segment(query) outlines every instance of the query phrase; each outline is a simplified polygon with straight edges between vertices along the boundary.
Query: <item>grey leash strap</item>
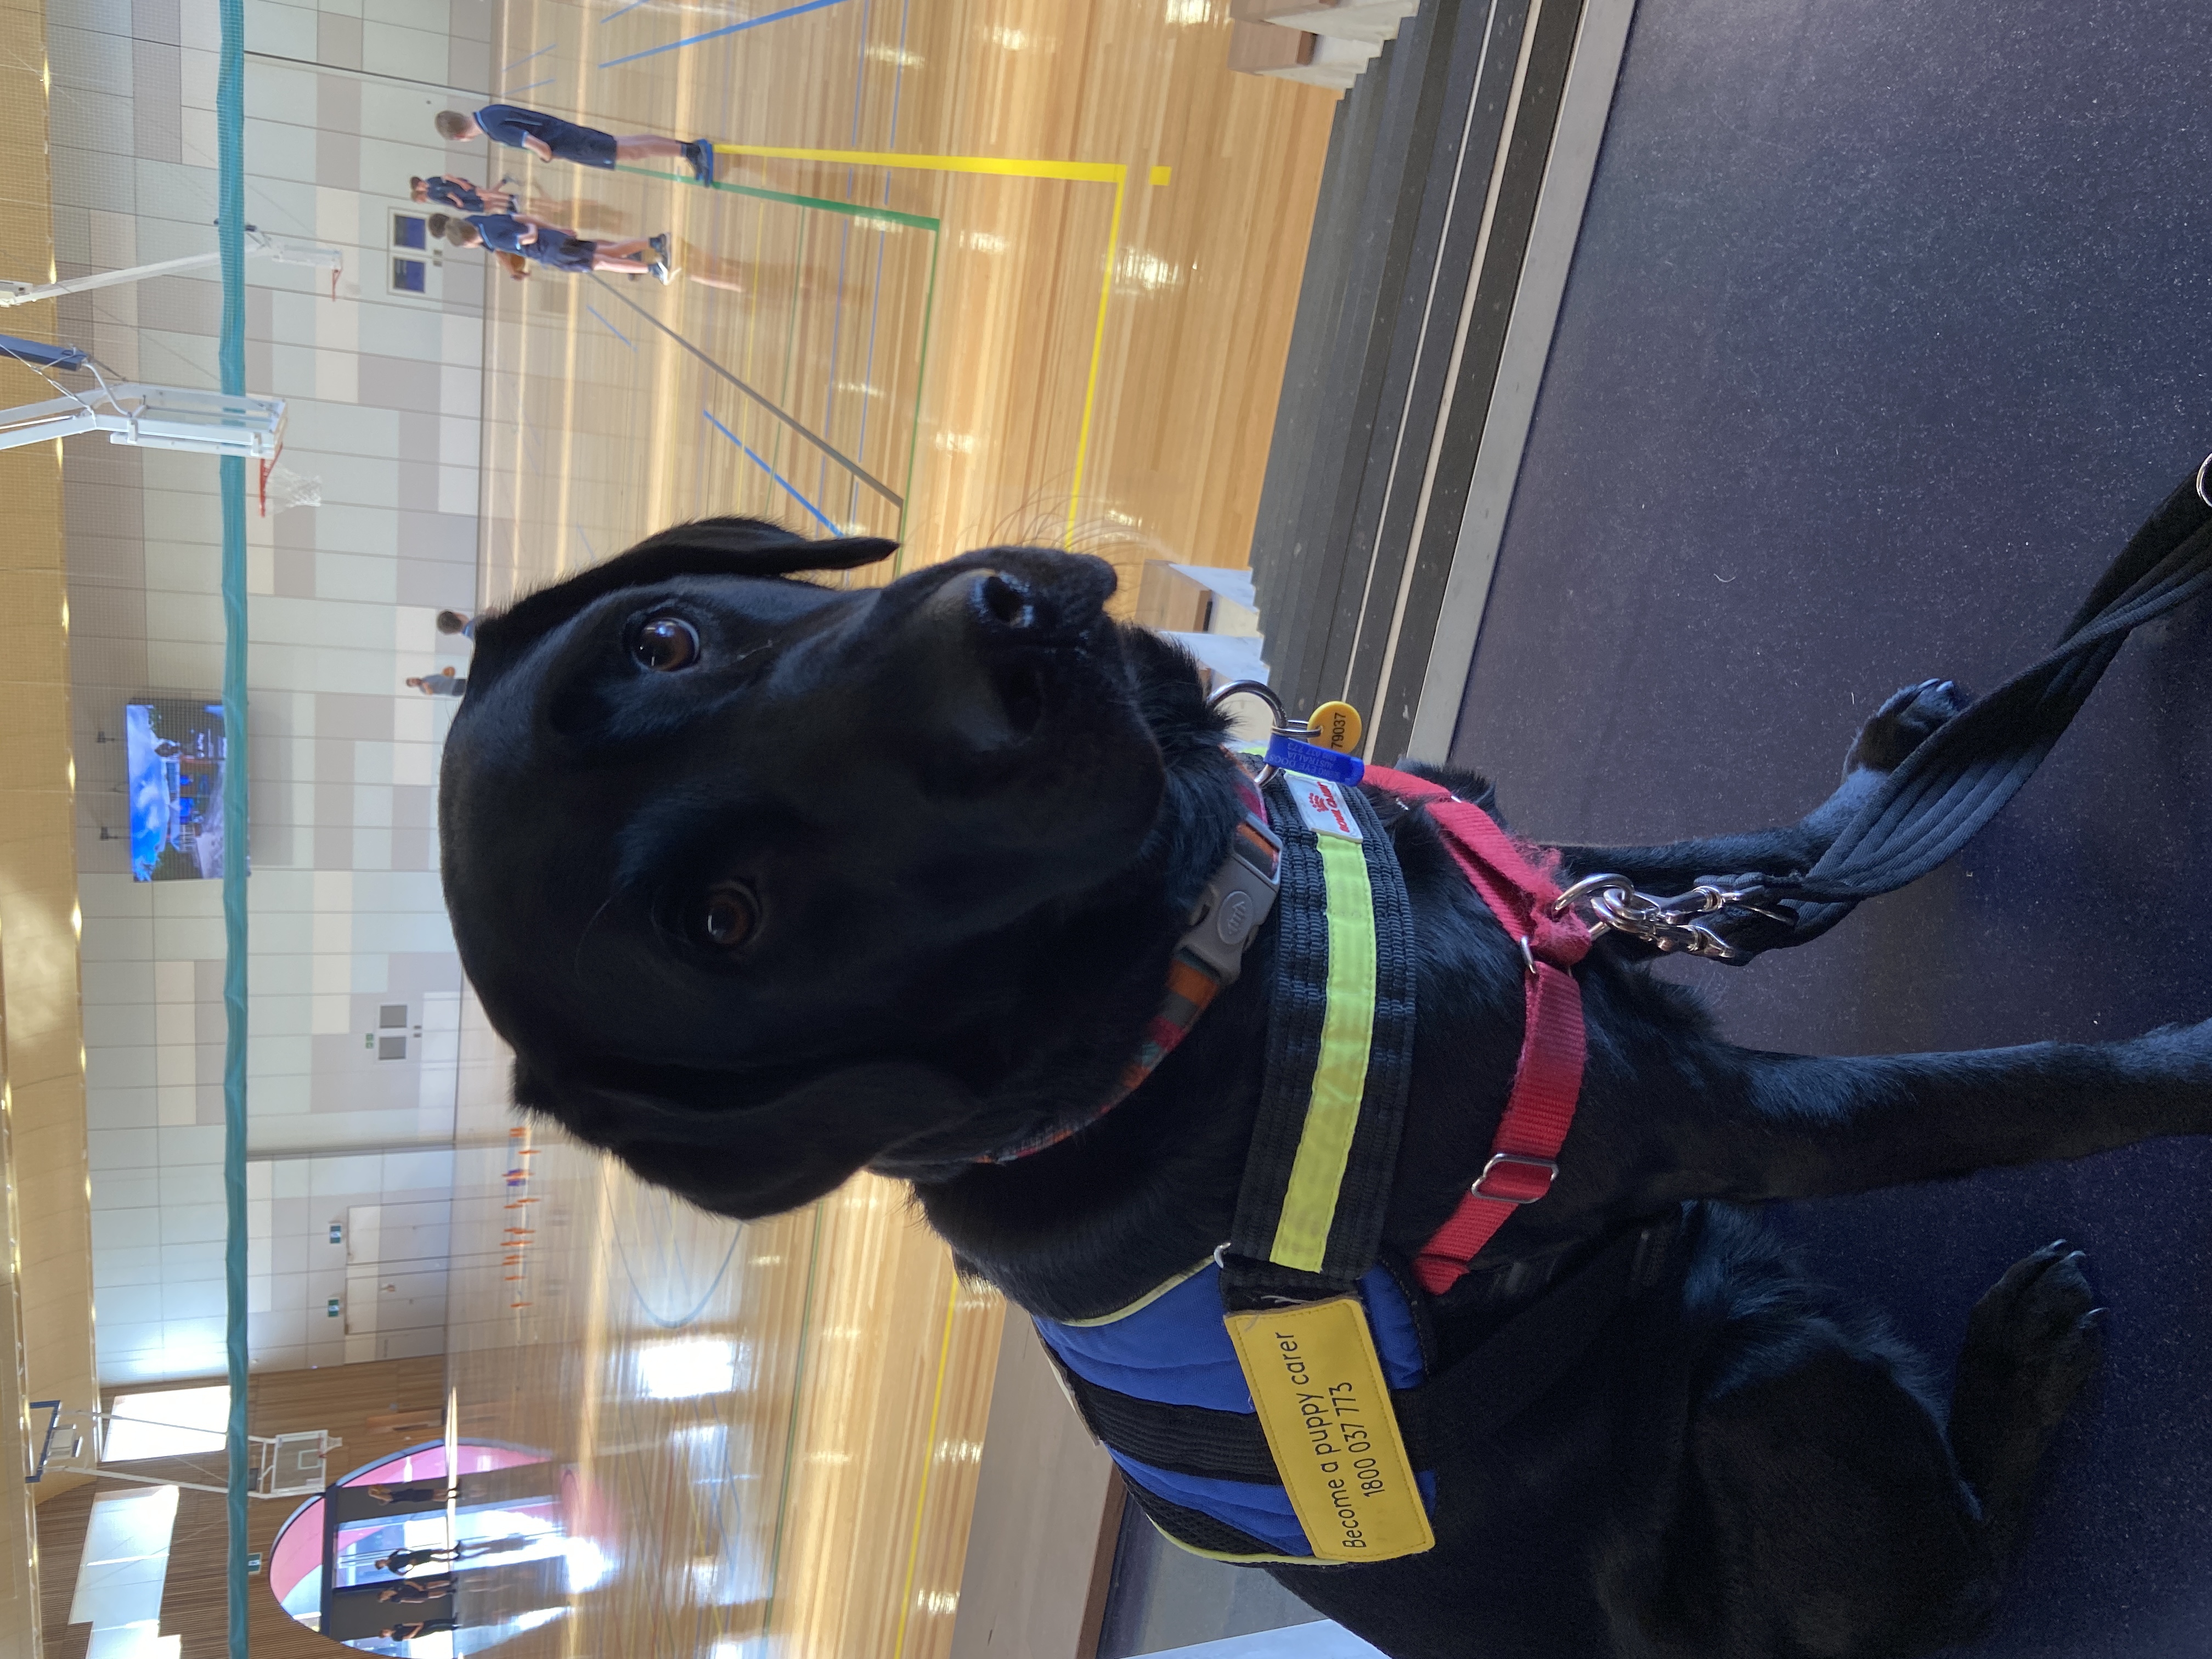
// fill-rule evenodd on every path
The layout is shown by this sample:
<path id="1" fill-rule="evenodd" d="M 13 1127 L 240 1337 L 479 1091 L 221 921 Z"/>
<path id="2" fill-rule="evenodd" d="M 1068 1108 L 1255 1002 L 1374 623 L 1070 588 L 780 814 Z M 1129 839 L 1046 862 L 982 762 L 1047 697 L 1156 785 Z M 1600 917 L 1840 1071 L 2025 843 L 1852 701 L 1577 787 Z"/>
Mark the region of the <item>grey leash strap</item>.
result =
<path id="1" fill-rule="evenodd" d="M 1658 945 L 1739 964 L 1764 951 L 1807 944 L 1841 921 L 1860 901 L 1906 886 L 1947 860 L 2008 803 L 2055 745 L 2134 629 L 2200 596 L 2212 585 L 2212 507 L 2202 469 L 2166 499 L 2103 574 L 2050 653 L 1941 726 L 1892 771 L 1814 866 L 1804 872 L 1753 872 L 1712 880 L 1680 899 L 1653 902 L 1633 893 L 1571 891 L 1567 897 L 1595 900 L 1601 920 Z"/>

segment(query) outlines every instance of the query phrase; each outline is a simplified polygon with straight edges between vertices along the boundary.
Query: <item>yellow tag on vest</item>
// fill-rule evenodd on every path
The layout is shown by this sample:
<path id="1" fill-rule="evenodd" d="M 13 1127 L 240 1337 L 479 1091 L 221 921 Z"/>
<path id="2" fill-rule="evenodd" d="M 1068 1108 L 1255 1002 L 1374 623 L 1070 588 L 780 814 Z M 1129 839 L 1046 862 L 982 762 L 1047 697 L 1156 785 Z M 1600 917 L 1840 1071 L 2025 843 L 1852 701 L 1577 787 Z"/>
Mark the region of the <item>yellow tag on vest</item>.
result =
<path id="1" fill-rule="evenodd" d="M 1362 1304 L 1350 1296 L 1274 1310 L 1226 1315 L 1225 1324 L 1257 1409 L 1269 1449 L 1316 1559 L 1334 1561 L 1375 1561 L 1426 1552 L 1435 1540 L 1401 1438 Z"/>

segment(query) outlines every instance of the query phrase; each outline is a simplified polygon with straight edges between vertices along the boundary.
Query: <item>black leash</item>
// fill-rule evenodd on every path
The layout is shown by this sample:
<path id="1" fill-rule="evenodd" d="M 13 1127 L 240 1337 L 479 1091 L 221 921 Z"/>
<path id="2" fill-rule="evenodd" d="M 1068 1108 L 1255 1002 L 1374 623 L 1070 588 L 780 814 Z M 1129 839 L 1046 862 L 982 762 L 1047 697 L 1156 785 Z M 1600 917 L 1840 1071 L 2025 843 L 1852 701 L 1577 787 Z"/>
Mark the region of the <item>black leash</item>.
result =
<path id="1" fill-rule="evenodd" d="M 1609 927 L 1659 946 L 1738 963 L 1765 951 L 1804 945 L 1841 921 L 1859 902 L 1907 885 L 1945 862 L 2010 801 L 2063 735 L 2133 630 L 2203 594 L 2212 583 L 2212 511 L 2202 468 L 2162 504 L 2103 574 L 2050 653 L 1943 725 L 1892 771 L 1810 870 L 1756 872 L 1712 880 L 1680 899 L 1655 901 L 1596 877 L 1570 892 Z"/>

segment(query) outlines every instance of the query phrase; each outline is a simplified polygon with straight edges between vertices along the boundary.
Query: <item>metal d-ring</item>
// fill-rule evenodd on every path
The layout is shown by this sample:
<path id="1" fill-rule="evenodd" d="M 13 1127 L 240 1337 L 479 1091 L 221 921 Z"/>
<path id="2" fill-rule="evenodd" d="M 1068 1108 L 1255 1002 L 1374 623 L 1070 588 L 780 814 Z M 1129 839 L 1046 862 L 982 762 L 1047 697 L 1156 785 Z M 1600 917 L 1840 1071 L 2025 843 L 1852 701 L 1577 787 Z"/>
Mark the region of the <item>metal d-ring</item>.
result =
<path id="1" fill-rule="evenodd" d="M 2208 469 L 2212 469 L 2212 454 L 2209 454 L 2201 465 L 2195 474 L 2195 489 L 2201 501 L 2209 507 L 2212 507 L 2212 493 L 2207 493 Z"/>
<path id="2" fill-rule="evenodd" d="M 1271 711 L 1273 732 L 1303 739 L 1314 735 L 1314 728 L 1303 722 L 1291 723 L 1282 701 L 1264 681 L 1238 680 L 1220 687 L 1207 698 L 1206 707 L 1210 713 L 1235 695 L 1250 695 L 1261 700 Z M 1255 781 L 1262 787 L 1278 775 L 1281 768 L 1263 763 Z"/>

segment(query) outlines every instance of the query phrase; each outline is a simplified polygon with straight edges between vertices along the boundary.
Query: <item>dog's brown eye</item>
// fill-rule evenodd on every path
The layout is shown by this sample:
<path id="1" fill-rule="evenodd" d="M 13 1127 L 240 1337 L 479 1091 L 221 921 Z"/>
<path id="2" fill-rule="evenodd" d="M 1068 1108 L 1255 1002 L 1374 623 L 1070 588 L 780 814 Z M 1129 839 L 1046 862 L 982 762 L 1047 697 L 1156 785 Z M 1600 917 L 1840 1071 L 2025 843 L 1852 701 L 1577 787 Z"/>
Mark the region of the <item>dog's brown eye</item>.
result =
<path id="1" fill-rule="evenodd" d="M 675 672 L 692 665 L 700 657 L 701 647 L 697 632 L 689 623 L 678 617 L 664 616 L 649 618 L 639 629 L 631 647 L 632 656 L 641 666 L 659 672 Z"/>
<path id="2" fill-rule="evenodd" d="M 702 942 L 719 949 L 734 949 L 746 942 L 757 921 L 757 909 L 750 894 L 739 886 L 726 885 L 711 890 L 700 908 L 694 926 Z"/>

